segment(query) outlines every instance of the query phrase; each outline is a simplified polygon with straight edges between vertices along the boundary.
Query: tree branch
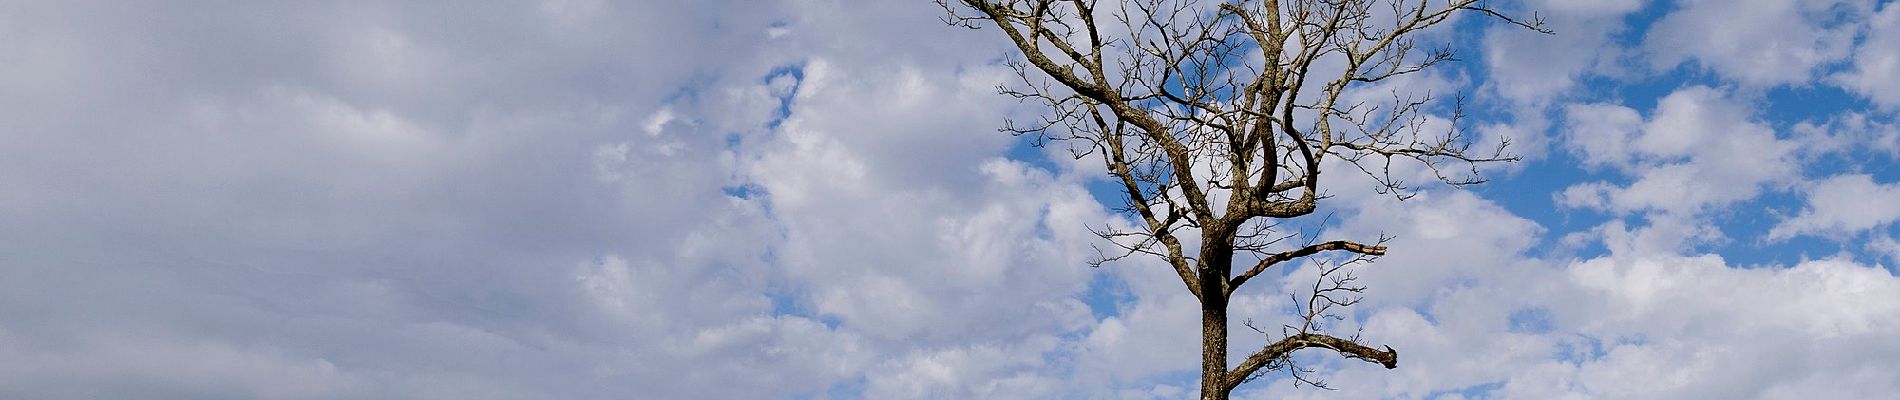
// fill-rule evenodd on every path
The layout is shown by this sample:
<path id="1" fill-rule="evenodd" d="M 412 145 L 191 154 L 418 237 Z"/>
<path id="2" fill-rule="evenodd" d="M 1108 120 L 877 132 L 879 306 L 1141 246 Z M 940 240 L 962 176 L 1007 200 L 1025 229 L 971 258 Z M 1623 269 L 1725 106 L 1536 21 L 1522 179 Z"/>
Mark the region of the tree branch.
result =
<path id="1" fill-rule="evenodd" d="M 1332 350 L 1346 357 L 1379 364 L 1389 369 L 1397 368 L 1398 356 L 1397 351 L 1388 346 L 1381 350 L 1366 346 L 1350 340 L 1317 333 L 1301 333 L 1280 340 L 1266 346 L 1261 350 L 1250 356 L 1233 370 L 1226 374 L 1223 384 L 1230 389 L 1238 386 L 1254 373 L 1274 362 L 1285 359 L 1294 351 L 1307 348 L 1322 348 Z"/>
<path id="2" fill-rule="evenodd" d="M 1378 256 L 1386 254 L 1386 246 L 1368 245 L 1346 241 L 1332 241 L 1308 246 L 1296 250 L 1272 254 L 1264 258 L 1252 268 L 1240 275 L 1232 278 L 1232 282 L 1228 285 L 1230 289 L 1236 288 L 1273 265 L 1286 261 L 1319 253 L 1325 251 L 1343 250 L 1370 256 Z"/>

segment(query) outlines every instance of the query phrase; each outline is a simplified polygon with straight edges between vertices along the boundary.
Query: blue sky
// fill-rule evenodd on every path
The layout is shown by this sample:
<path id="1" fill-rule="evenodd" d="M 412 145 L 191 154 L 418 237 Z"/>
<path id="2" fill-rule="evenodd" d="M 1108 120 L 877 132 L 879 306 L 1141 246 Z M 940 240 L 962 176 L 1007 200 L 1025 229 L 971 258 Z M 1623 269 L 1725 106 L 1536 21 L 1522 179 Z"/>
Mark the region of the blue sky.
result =
<path id="1" fill-rule="evenodd" d="M 1004 120 L 1038 112 L 995 92 L 1014 78 L 1000 63 L 1010 50 L 998 31 L 946 27 L 927 1 L 544 1 L 477 3 L 415 2 L 278 3 L 0 2 L 0 398 L 69 399 L 997 398 L 1192 399 L 1199 351 L 1197 305 L 1166 266 L 1141 258 L 1089 268 L 1099 242 L 1086 228 L 1130 226 L 1097 162 L 996 132 Z M 1297 387 L 1281 373 L 1242 386 L 1238 398 L 1468 399 L 1900 398 L 1900 167 L 1900 7 L 1889 1 L 1532 1 L 1498 4 L 1545 17 L 1556 36 L 1508 29 L 1470 14 L 1425 36 L 1456 48 L 1462 61 L 1376 90 L 1462 92 L 1477 133 L 1512 137 L 1525 161 L 1484 171 L 1491 183 L 1465 188 L 1425 185 L 1401 202 L 1347 173 L 1327 184 L 1326 214 L 1294 225 L 1352 239 L 1394 235 L 1390 255 L 1357 270 L 1369 292 L 1335 328 L 1402 352 L 1395 371 L 1314 352 L 1299 359 L 1339 390 Z M 1299 264 L 1236 295 L 1233 316 L 1271 326 L 1292 318 L 1284 299 L 1305 289 L 1315 271 Z M 1269 338 L 1237 334 L 1236 354 Z"/>

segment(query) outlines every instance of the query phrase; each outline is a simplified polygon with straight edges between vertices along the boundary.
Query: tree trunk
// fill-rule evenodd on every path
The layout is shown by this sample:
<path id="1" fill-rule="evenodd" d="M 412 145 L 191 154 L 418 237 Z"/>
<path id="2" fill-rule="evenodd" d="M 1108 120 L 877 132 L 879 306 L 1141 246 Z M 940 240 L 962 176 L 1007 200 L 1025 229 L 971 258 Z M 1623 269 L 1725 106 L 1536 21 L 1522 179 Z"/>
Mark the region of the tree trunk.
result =
<path id="1" fill-rule="evenodd" d="M 1216 290 L 1207 293 L 1202 302 L 1203 346 L 1203 356 L 1201 394 L 1201 400 L 1228 400 L 1229 394 L 1224 383 L 1227 370 L 1227 299 Z"/>

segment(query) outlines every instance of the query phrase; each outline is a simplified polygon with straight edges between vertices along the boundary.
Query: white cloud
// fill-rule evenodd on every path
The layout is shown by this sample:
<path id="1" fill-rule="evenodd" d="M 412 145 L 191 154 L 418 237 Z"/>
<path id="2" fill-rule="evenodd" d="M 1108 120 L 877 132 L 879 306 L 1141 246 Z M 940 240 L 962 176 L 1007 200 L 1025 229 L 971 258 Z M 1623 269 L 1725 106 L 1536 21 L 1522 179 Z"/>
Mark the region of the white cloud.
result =
<path id="1" fill-rule="evenodd" d="M 718 121 L 694 121 L 683 110 L 706 113 L 691 95 L 667 99 L 699 73 L 719 78 L 705 86 L 755 87 L 754 77 L 724 78 L 726 68 L 760 75 L 777 64 L 748 49 L 779 7 L 768 4 L 720 14 L 720 23 L 759 26 L 755 31 L 722 35 L 688 8 L 658 3 L 632 10 L 602 6 L 599 19 L 545 20 L 533 9 L 372 4 L 346 6 L 96 7 L 66 3 L 5 6 L 0 26 L 48 57 L 7 58 L 0 97 L 0 115 L 20 128 L 0 130 L 0 191 L 27 194 L 0 199 L 0 236 L 4 369 L 49 376 L 0 384 L 0 396 L 28 398 L 146 397 L 151 398 L 607 398 L 637 392 L 666 397 L 774 398 L 818 391 L 859 376 L 871 357 L 856 335 L 806 317 L 774 315 L 773 288 L 784 279 L 763 261 L 776 235 L 763 204 L 722 193 L 737 172 L 723 129 L 761 129 L 774 108 L 769 88 L 739 92 Z M 717 381 L 739 372 L 756 378 L 745 385 Z M 681 106 L 673 122 L 647 117 Z"/>
<path id="2" fill-rule="evenodd" d="M 1414 232 L 1393 243 L 1393 256 L 1360 270 L 1370 288 L 1360 318 L 1366 340 L 1391 345 L 1401 352 L 1401 367 L 1395 370 L 1322 356 L 1309 359 L 1339 391 L 1298 390 L 1285 378 L 1251 389 L 1245 398 L 1428 398 L 1468 391 L 1480 397 L 1525 398 L 1778 398 L 1812 389 L 1852 396 L 1883 396 L 1895 388 L 1888 360 L 1900 354 L 1900 346 L 1883 339 L 1900 333 L 1900 279 L 1884 268 L 1835 259 L 1805 261 L 1792 266 L 1736 267 L 1713 255 L 1682 256 L 1656 250 L 1613 249 L 1610 255 L 1573 261 L 1526 258 L 1536 242 L 1520 238 L 1535 235 L 1534 227 L 1510 228 L 1510 215 L 1482 201 L 1461 200 L 1454 196 L 1396 205 L 1463 216 L 1458 218 L 1389 217 L 1417 213 L 1381 210 L 1346 225 L 1424 227 L 1461 234 L 1440 237 Z M 1816 388 L 1816 380 L 1839 375 L 1867 385 L 1849 388 Z M 1418 277 L 1429 290 L 1412 297 L 1402 281 Z M 1423 258 L 1399 258 L 1410 252 Z"/>
<path id="3" fill-rule="evenodd" d="M 1871 250 L 1877 252 L 1877 257 L 1883 257 L 1890 267 L 1896 266 L 1900 266 L 1900 240 L 1896 240 L 1894 236 L 1886 236 L 1877 236 L 1866 246 Z"/>
<path id="4" fill-rule="evenodd" d="M 1771 229 L 1766 238 L 1772 240 L 1786 239 L 1798 235 L 1817 235 L 1833 237 L 1845 237 L 1890 224 L 1900 218 L 1900 201 L 1892 201 L 1900 198 L 1900 184 L 1875 182 L 1872 176 L 1864 174 L 1846 174 L 1811 183 L 1807 190 L 1807 207 L 1798 215 L 1784 220 Z"/>
<path id="5" fill-rule="evenodd" d="M 1622 14 L 1637 10 L 1645 4 L 1646 0 L 1607 0 L 1603 1 L 1583 0 L 1541 0 L 1530 2 L 1529 8 L 1545 11 L 1586 15 Z"/>
<path id="6" fill-rule="evenodd" d="M 870 398 L 952 399 L 957 398 L 1014 399 L 1035 399 L 1059 396 L 1067 390 L 1060 379 L 1050 377 L 1046 370 L 1049 365 L 1044 356 L 1057 349 L 1061 342 L 1055 337 L 1043 336 L 1028 340 L 1018 345 L 1004 346 L 977 344 L 935 351 L 917 351 L 885 363 L 867 374 L 867 384 L 863 397 Z"/>
<path id="7" fill-rule="evenodd" d="M 1795 142 L 1778 138 L 1773 128 L 1758 120 L 1746 105 L 1729 99 L 1725 92 L 1701 86 L 1683 88 L 1661 99 L 1653 114 L 1636 129 L 1635 111 L 1618 105 L 1574 105 L 1567 110 L 1567 118 L 1577 122 L 1565 133 L 1573 151 L 1589 164 L 1614 166 L 1636 180 L 1626 185 L 1615 186 L 1604 183 L 1584 183 L 1566 190 L 1559 200 L 1563 204 L 1598 206 L 1621 212 L 1656 211 L 1687 215 L 1755 197 L 1770 185 L 1783 184 L 1795 178 L 1799 170 Z"/>
<path id="8" fill-rule="evenodd" d="M 794 283 L 809 291 L 814 312 L 837 317 L 878 339 L 918 343 L 999 338 L 1047 329 L 1060 331 L 1077 328 L 1088 319 L 1087 308 L 1070 297 L 1085 288 L 1090 272 L 1081 256 L 1092 236 L 1083 230 L 1087 224 L 1099 224 L 1107 218 L 1081 187 L 1020 163 L 986 158 L 1001 151 L 1007 137 L 988 129 L 1001 101 L 990 94 L 999 76 L 979 68 L 948 82 L 927 80 L 923 77 L 955 73 L 940 65 L 858 70 L 821 60 L 808 62 L 792 116 L 782 124 L 782 137 L 762 144 L 760 157 L 748 167 L 751 178 L 764 189 L 787 236 L 779 257 Z"/>
<path id="9" fill-rule="evenodd" d="M 1589 166 L 1628 167 L 1639 155 L 1633 143 L 1634 139 L 1644 134 L 1642 130 L 1643 118 L 1636 110 L 1616 104 L 1577 104 L 1566 106 L 1564 119 L 1570 123 L 1564 142 Z"/>
<path id="10" fill-rule="evenodd" d="M 1590 89 L 1579 84 L 1589 78 L 1625 78 L 1631 74 L 1628 67 L 1636 53 L 1617 41 L 1629 28 L 1623 23 L 1643 6 L 1644 1 L 1592 1 L 1547 0 L 1525 2 L 1519 10 L 1506 10 L 1519 17 L 1540 22 L 1554 34 L 1546 34 L 1508 24 L 1493 24 L 1484 30 L 1481 54 L 1487 69 L 1477 88 L 1484 96 L 1507 100 L 1501 110 L 1510 116 L 1508 122 L 1494 122 L 1480 130 L 1488 137 L 1485 143 L 1496 143 L 1505 137 L 1510 138 L 1515 153 L 1533 162 L 1542 158 L 1557 139 L 1548 134 L 1556 121 L 1551 111 L 1559 108 L 1564 101 L 1589 95 Z"/>
<path id="11" fill-rule="evenodd" d="M 1570 391 L 1593 396 L 1637 398 L 1671 398 L 1694 397 L 1758 398 L 1812 377 L 1859 374 L 1900 352 L 1880 339 L 1900 329 L 1900 299 L 1891 292 L 1900 282 L 1884 270 L 1837 260 L 1808 261 L 1790 268 L 1744 269 L 1726 266 L 1718 256 L 1590 260 L 1567 268 L 1570 281 L 1586 290 L 1584 295 L 1596 300 L 1556 306 L 1562 324 L 1599 343 L 1601 355 L 1575 361 L 1573 387 L 1527 396 L 1542 397 Z"/>
<path id="12" fill-rule="evenodd" d="M 1649 53 L 1654 67 L 1665 70 L 1690 61 L 1723 77 L 1753 87 L 1765 87 L 1781 85 L 1804 85 L 1813 81 L 1825 66 L 1845 60 L 1850 54 L 1859 25 L 1841 22 L 1858 19 L 1869 5 L 1863 1 L 1808 0 L 1763 0 L 1741 5 L 1727 1 L 1705 0 L 1686 0 L 1653 25 L 1645 35 L 1644 47 Z"/>
<path id="13" fill-rule="evenodd" d="M 1890 118 L 1858 111 L 1847 111 L 1819 122 L 1805 121 L 1796 124 L 1790 129 L 1803 144 L 1803 151 L 1813 157 L 1840 156 L 1851 159 L 1874 158 L 1868 156 L 1883 156 L 1889 160 L 1900 160 L 1900 125 Z"/>
<path id="14" fill-rule="evenodd" d="M 1077 362 L 1082 387 L 1104 389 L 1142 381 L 1144 377 L 1198 367 L 1199 344 L 1199 303 L 1170 271 L 1159 274 L 1138 274 L 1145 278 L 1157 280 L 1172 278 L 1178 293 L 1143 296 L 1118 316 L 1102 319 L 1099 325 L 1091 328 L 1086 338 L 1082 340 Z M 1114 268 L 1167 268 L 1160 265 L 1139 266 L 1119 265 Z"/>
<path id="15" fill-rule="evenodd" d="M 1855 48 L 1852 54 L 1852 67 L 1847 71 L 1831 77 L 1832 81 L 1891 110 L 1900 108 L 1900 7 L 1889 1 L 1879 11 L 1868 19 L 1870 28 L 1865 37 Z"/>
<path id="16" fill-rule="evenodd" d="M 1587 75 L 1611 75 L 1617 72 L 1613 70 L 1625 55 L 1625 50 L 1613 42 L 1614 36 L 1626 29 L 1622 22 L 1627 15 L 1640 9 L 1643 1 L 1573 1 L 1554 0 L 1529 2 L 1522 8 L 1535 12 L 1556 35 L 1548 35 L 1515 26 L 1499 24 L 1487 28 L 1484 38 L 1484 61 L 1492 71 L 1486 78 L 1485 85 L 1502 97 L 1510 100 L 1541 105 L 1555 98 L 1560 98 L 1576 87 L 1578 80 Z"/>

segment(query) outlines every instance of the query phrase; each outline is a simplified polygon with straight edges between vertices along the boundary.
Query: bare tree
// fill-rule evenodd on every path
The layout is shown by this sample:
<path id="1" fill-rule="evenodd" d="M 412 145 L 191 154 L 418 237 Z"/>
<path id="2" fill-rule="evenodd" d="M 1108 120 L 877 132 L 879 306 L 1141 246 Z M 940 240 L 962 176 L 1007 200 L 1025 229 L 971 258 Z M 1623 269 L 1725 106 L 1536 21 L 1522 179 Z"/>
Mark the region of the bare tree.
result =
<path id="1" fill-rule="evenodd" d="M 1120 248 L 1104 254 L 1097 264 L 1139 254 L 1164 259 L 1202 305 L 1202 399 L 1226 399 L 1237 386 L 1267 371 L 1287 369 L 1301 382 L 1324 385 L 1306 378 L 1290 354 L 1313 347 L 1396 369 L 1398 352 L 1323 332 L 1335 309 L 1355 303 L 1360 290 L 1347 267 L 1386 254 L 1386 236 L 1369 243 L 1346 240 L 1319 241 L 1279 224 L 1318 211 L 1321 169 L 1350 168 L 1372 178 L 1379 193 L 1408 197 L 1407 173 L 1423 171 L 1452 186 L 1480 183 L 1479 164 L 1515 160 L 1502 139 L 1480 146 L 1460 125 L 1462 100 L 1446 108 L 1428 94 L 1416 96 L 1392 91 L 1391 102 L 1358 100 L 1352 89 L 1423 71 L 1453 58 L 1447 47 L 1418 47 L 1415 35 L 1466 11 L 1544 33 L 1541 21 L 1512 18 L 1476 0 L 1265 0 L 1261 1 L 1129 0 L 1103 6 L 1098 0 L 937 0 L 954 26 L 999 28 L 1021 53 L 1011 64 L 1022 81 L 1002 92 L 1047 107 L 1039 119 L 1009 122 L 1002 130 L 1038 136 L 1038 143 L 1068 142 L 1078 159 L 1095 153 L 1126 195 L 1119 211 L 1138 217 L 1146 226 L 1132 230 L 1100 229 L 1095 232 Z M 1229 302 L 1239 288 L 1275 266 L 1304 258 L 1322 272 L 1304 301 L 1295 301 L 1301 321 L 1287 324 L 1233 368 L 1228 367 Z"/>

